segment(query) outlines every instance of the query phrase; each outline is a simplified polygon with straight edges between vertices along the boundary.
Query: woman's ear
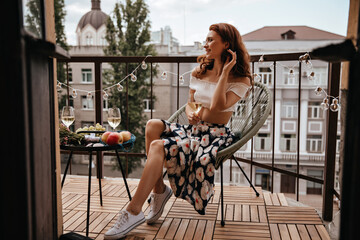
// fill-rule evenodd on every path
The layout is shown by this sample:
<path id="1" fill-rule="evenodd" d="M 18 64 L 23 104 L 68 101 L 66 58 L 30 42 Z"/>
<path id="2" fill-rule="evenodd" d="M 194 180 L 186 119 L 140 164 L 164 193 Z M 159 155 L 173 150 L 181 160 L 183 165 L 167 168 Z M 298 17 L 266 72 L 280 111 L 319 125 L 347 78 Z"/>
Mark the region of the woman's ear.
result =
<path id="1" fill-rule="evenodd" d="M 229 49 L 230 45 L 227 41 L 225 44 L 225 48 L 228 49 Z"/>

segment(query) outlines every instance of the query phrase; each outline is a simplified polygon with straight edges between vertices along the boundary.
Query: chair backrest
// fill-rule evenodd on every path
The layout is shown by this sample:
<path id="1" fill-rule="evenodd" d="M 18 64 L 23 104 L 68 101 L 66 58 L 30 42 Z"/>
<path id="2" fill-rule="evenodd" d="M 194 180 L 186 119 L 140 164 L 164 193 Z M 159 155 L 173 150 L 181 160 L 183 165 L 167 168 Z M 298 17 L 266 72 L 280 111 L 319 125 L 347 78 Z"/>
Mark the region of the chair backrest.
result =
<path id="1" fill-rule="evenodd" d="M 232 116 L 227 125 L 237 137 L 235 141 L 229 146 L 220 150 L 217 155 L 215 166 L 216 170 L 220 166 L 222 162 L 228 159 L 249 140 L 258 132 L 265 122 L 270 113 L 272 105 L 271 95 L 269 89 L 261 83 L 255 81 L 253 88 L 247 98 L 241 100 L 237 103 L 236 108 Z M 181 124 L 188 124 L 187 115 L 186 117 L 185 110 L 186 104 L 185 104 L 167 120 L 171 122 L 177 122 Z"/>

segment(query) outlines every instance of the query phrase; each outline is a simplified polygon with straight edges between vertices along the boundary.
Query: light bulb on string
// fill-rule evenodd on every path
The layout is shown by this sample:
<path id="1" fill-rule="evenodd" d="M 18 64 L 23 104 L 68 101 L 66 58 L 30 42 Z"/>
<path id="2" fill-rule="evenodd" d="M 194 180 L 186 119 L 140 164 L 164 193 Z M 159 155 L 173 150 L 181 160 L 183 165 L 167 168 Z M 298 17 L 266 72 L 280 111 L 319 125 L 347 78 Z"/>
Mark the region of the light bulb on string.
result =
<path id="1" fill-rule="evenodd" d="M 320 95 L 322 93 L 323 89 L 319 86 L 318 85 L 315 89 L 315 93 L 316 95 Z"/>
<path id="2" fill-rule="evenodd" d="M 299 61 L 303 62 L 301 63 L 306 63 L 306 62 L 309 58 L 310 57 L 308 53 L 304 53 L 306 54 L 300 56 L 299 59 Z"/>
<path id="3" fill-rule="evenodd" d="M 269 67 L 271 71 L 274 71 L 274 68 L 275 66 L 273 62 Z"/>
<path id="4" fill-rule="evenodd" d="M 103 91 L 103 98 L 104 100 L 108 100 L 109 96 L 106 91 Z"/>
<path id="5" fill-rule="evenodd" d="M 153 68 L 157 67 L 157 63 L 152 63 Z"/>
<path id="6" fill-rule="evenodd" d="M 305 68 L 310 69 L 312 68 L 312 64 L 309 60 L 305 60 Z"/>
<path id="7" fill-rule="evenodd" d="M 167 78 L 167 72 L 163 72 L 161 75 L 161 78 L 164 82 Z"/>
<path id="8" fill-rule="evenodd" d="M 182 74 L 179 78 L 179 81 L 180 85 L 184 85 L 185 81 L 184 82 L 184 78 Z"/>
<path id="9" fill-rule="evenodd" d="M 290 69 L 289 72 L 288 76 L 288 80 L 291 82 L 295 81 L 295 74 L 293 69 Z"/>
<path id="10" fill-rule="evenodd" d="M 57 88 L 59 90 L 63 89 L 62 88 L 62 84 L 59 82 L 58 81 Z"/>
<path id="11" fill-rule="evenodd" d="M 256 73 L 252 76 L 254 76 L 254 80 L 260 82 L 261 80 L 261 75 L 260 75 Z"/>
<path id="12" fill-rule="evenodd" d="M 144 71 L 145 70 L 147 69 L 147 65 L 145 61 L 142 61 L 141 67 Z"/>
<path id="13" fill-rule="evenodd" d="M 87 99 L 88 101 L 92 100 L 92 96 L 91 92 L 88 92 L 87 95 Z"/>
<path id="14" fill-rule="evenodd" d="M 137 78 L 135 74 L 131 73 L 130 76 L 131 76 L 131 80 L 132 82 L 136 82 Z"/>
<path id="15" fill-rule="evenodd" d="M 77 97 L 77 93 L 75 89 L 73 89 L 72 92 L 72 98 L 76 98 Z"/>
<path id="16" fill-rule="evenodd" d="M 320 107 L 324 110 L 328 110 L 329 106 L 329 101 L 327 97 L 325 97 L 320 105 L 322 106 Z"/>
<path id="17" fill-rule="evenodd" d="M 315 80 L 314 79 L 315 74 L 316 73 L 312 72 L 308 75 L 308 79 L 311 81 Z"/>
<path id="18" fill-rule="evenodd" d="M 330 109 L 331 111 L 336 112 L 338 111 L 340 106 L 338 102 L 338 100 L 339 99 L 335 98 L 332 100 L 332 104 L 330 105 Z"/>
<path id="19" fill-rule="evenodd" d="M 123 91 L 123 87 L 124 88 L 120 83 L 117 83 L 117 89 L 119 92 Z"/>

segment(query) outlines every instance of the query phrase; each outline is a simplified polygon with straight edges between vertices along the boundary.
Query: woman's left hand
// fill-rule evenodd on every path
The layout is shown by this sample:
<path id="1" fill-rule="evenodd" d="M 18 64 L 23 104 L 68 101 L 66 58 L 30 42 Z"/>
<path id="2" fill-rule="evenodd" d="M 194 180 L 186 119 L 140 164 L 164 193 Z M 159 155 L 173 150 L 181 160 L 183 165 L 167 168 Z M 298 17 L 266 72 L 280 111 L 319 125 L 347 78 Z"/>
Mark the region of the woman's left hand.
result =
<path id="1" fill-rule="evenodd" d="M 235 66 L 237 58 L 236 52 L 235 52 L 230 49 L 226 50 L 232 55 L 232 58 L 230 62 L 230 57 L 227 57 L 226 61 L 225 61 L 223 69 L 223 73 L 229 74 L 232 68 Z"/>

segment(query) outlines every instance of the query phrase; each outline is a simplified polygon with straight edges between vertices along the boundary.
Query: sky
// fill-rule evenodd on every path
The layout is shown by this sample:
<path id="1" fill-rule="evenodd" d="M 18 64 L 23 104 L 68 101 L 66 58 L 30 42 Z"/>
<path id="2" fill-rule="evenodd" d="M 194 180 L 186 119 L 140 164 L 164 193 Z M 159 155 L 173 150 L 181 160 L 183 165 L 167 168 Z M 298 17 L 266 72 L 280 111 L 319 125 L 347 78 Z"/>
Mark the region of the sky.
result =
<path id="1" fill-rule="evenodd" d="M 181 45 L 192 45 L 195 41 L 202 42 L 205 40 L 210 25 L 214 23 L 224 22 L 232 24 L 238 29 L 242 35 L 266 26 L 281 26 L 304 25 L 346 36 L 349 10 L 349 0 L 145 0 L 149 7 L 149 19 L 151 22 L 151 31 L 158 31 L 166 26 L 170 26 L 174 37 L 179 41 Z M 76 36 L 75 31 L 80 18 L 87 12 L 91 10 L 91 0 L 65 0 L 66 15 L 65 20 L 65 28 L 68 44 L 72 45 L 76 45 Z M 126 2 L 123 0 L 101 0 L 101 10 L 110 16 L 114 8 L 116 2 Z"/>

